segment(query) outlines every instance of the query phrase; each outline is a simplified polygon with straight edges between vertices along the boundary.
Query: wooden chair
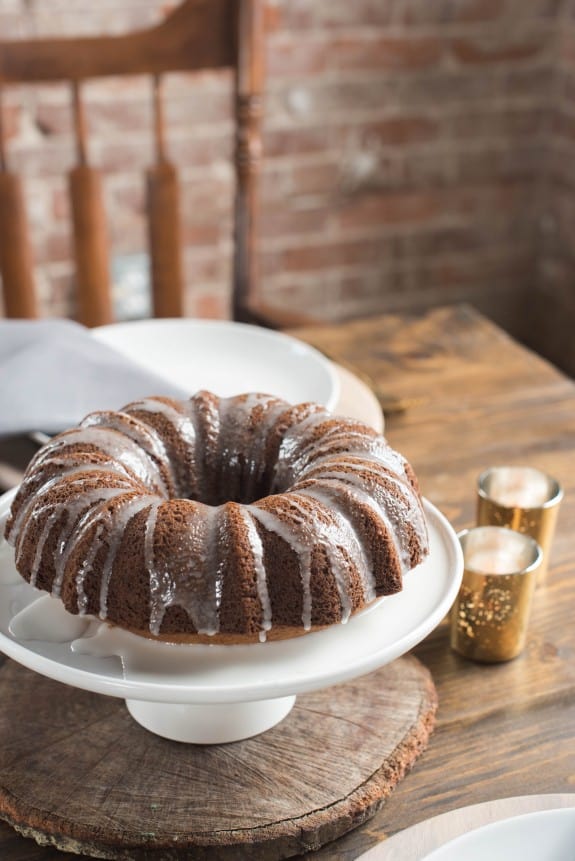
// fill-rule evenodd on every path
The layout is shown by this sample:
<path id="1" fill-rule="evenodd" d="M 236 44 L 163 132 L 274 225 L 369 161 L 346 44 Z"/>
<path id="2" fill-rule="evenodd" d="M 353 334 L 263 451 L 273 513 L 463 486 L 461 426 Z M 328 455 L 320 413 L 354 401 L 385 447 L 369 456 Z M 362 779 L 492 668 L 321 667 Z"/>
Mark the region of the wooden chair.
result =
<path id="1" fill-rule="evenodd" d="M 183 315 L 184 282 L 181 261 L 180 220 L 177 171 L 166 154 L 164 118 L 162 112 L 162 77 L 165 73 L 229 67 L 235 69 L 236 168 L 234 280 L 232 294 L 233 319 L 274 324 L 274 320 L 257 311 L 257 184 L 261 153 L 260 133 L 263 77 L 262 51 L 263 31 L 262 0 L 186 0 L 158 26 L 122 37 L 38 39 L 0 43 L 0 90 L 14 84 L 41 84 L 49 82 L 69 82 L 77 160 L 69 175 L 78 311 L 78 320 L 91 327 L 113 321 L 109 275 L 106 221 L 102 198 L 102 175 L 89 161 L 82 85 L 85 80 L 107 76 L 150 75 L 154 112 L 155 163 L 147 174 L 148 235 L 153 289 L 153 314 L 162 317 Z M 0 121 L 0 263 L 6 316 L 31 318 L 39 314 L 33 280 L 33 268 L 21 180 L 10 168 L 10 158 Z M 278 318 L 280 326 L 288 318 Z"/>

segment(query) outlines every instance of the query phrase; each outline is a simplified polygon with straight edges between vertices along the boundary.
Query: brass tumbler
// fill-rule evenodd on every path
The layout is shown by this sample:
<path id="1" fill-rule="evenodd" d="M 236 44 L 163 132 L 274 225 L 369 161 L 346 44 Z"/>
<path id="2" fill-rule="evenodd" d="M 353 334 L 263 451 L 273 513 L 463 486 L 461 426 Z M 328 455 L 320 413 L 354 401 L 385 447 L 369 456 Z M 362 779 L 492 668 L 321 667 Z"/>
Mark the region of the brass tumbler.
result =
<path id="1" fill-rule="evenodd" d="M 479 476 L 478 485 L 477 524 L 501 526 L 530 535 L 539 545 L 543 552 L 543 559 L 538 576 L 538 583 L 544 582 L 548 568 L 549 558 L 560 504 L 563 497 L 563 491 L 557 480 L 541 471 L 530 467 L 518 466 L 502 466 L 488 469 Z"/>
<path id="2" fill-rule="evenodd" d="M 458 596 L 451 610 L 451 647 L 460 654 L 475 661 L 491 663 L 508 661 L 520 654 L 526 642 L 532 599 L 538 570 L 542 561 L 542 550 L 532 537 L 511 530 L 493 526 L 485 526 L 463 531 L 459 536 L 464 558 L 464 574 Z"/>

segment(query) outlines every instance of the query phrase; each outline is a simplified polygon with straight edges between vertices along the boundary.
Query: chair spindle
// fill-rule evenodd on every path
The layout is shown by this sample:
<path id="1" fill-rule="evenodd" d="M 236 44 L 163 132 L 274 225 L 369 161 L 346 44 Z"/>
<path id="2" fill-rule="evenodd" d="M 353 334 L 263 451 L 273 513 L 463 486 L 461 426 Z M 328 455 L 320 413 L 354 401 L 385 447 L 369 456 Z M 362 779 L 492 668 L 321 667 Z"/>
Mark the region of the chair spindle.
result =
<path id="1" fill-rule="evenodd" d="M 152 281 L 153 312 L 155 317 L 181 317 L 184 312 L 184 284 L 181 250 L 180 205 L 177 171 L 166 155 L 163 108 L 160 76 L 153 76 L 153 98 L 155 162 L 147 171 L 148 236 Z"/>
<path id="2" fill-rule="evenodd" d="M 3 120 L 3 106 L 0 98 L 0 273 L 2 277 L 4 302 L 6 316 L 12 318 L 37 318 L 38 310 L 34 287 L 33 262 L 21 179 L 9 170 L 6 142 L 6 135 Z"/>
<path id="3" fill-rule="evenodd" d="M 73 221 L 74 250 L 78 301 L 78 320 L 88 326 L 96 326 L 112 322 L 113 316 L 109 271 L 109 261 L 107 243 L 107 229 L 100 172 L 89 165 L 87 154 L 87 138 L 85 116 L 78 82 L 72 82 L 72 102 L 77 155 L 77 165 L 69 172 L 69 189 Z"/>
<path id="4" fill-rule="evenodd" d="M 262 149 L 261 136 L 263 79 L 264 73 L 261 52 L 256 49 L 263 41 L 263 13 L 261 0 L 243 0 L 238 9 L 238 61 L 236 73 L 235 109 L 236 117 L 235 163 L 237 183 L 235 202 L 235 244 L 233 310 L 234 319 L 250 323 L 253 313 L 250 301 L 257 300 L 259 279 L 257 254 L 258 210 L 259 195 L 258 188 Z"/>

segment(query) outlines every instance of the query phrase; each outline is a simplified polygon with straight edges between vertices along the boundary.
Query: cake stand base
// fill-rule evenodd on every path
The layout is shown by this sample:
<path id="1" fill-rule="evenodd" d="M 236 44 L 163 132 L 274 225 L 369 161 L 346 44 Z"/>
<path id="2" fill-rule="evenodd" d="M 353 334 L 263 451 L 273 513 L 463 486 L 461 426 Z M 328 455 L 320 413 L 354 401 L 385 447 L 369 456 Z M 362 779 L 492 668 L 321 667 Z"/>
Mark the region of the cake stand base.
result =
<path id="1" fill-rule="evenodd" d="M 171 740 L 196 744 L 219 744 L 237 741 L 255 736 L 273 727 L 287 716 L 295 704 L 295 695 L 287 697 L 250 702 L 222 704 L 172 704 L 133 700 L 126 700 L 127 709 L 136 722 L 155 734 Z"/>
<path id="2" fill-rule="evenodd" d="M 146 861 L 193 858 L 222 861 L 275 861 L 314 850 L 338 838 L 375 814 L 427 745 L 434 722 L 437 695 L 429 673 L 414 657 L 404 656 L 367 676 L 316 692 L 300 694 L 292 711 L 281 723 L 255 738 L 224 745 L 181 745 L 149 732 L 133 721 L 121 700 L 60 684 L 0 657 L 0 817 L 22 834 L 50 847 L 100 858 Z M 0 828 L 0 857 L 21 856 L 33 861 L 53 860 L 54 850 L 32 845 L 17 847 L 18 837 Z M 280 699 L 275 706 L 287 709 L 289 703 Z"/>

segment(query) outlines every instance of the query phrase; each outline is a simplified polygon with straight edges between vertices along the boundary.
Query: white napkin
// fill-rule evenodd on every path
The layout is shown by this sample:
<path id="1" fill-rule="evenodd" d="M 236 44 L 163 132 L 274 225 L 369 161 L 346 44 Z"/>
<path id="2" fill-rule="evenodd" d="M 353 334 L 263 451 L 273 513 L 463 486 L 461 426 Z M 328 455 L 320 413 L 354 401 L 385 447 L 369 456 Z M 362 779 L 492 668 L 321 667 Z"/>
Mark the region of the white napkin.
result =
<path id="1" fill-rule="evenodd" d="M 101 409 L 118 409 L 130 401 L 152 395 L 161 395 L 179 398 L 191 396 L 192 392 L 185 392 L 162 377 L 156 376 L 92 337 L 86 328 L 69 320 L 32 321 L 2 320 L 0 324 L 0 436 L 35 431 L 54 433 L 74 426 L 89 412 Z"/>

